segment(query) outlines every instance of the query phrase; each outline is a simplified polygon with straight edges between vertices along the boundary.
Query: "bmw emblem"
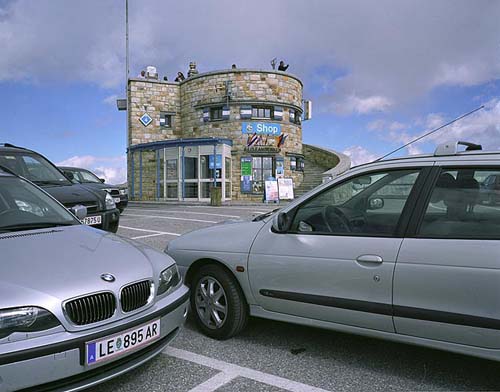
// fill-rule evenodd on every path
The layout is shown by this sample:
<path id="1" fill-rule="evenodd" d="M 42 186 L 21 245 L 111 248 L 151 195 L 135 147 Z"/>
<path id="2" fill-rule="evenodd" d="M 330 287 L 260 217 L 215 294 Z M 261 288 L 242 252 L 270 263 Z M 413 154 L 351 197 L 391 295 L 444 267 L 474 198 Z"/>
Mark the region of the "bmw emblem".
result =
<path id="1" fill-rule="evenodd" d="M 115 281 L 115 277 L 111 274 L 107 273 L 105 273 L 100 276 L 102 280 L 106 281 L 107 282 L 113 282 Z"/>

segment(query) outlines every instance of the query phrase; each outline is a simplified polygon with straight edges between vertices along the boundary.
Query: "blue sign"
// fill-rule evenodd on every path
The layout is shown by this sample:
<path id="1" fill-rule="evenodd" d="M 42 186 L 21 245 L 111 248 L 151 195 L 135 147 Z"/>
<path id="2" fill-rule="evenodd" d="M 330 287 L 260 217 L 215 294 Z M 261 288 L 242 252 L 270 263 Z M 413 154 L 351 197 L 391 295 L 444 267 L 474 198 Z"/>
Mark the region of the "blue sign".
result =
<path id="1" fill-rule="evenodd" d="M 215 161 L 216 169 L 222 169 L 222 155 L 217 153 Z M 209 169 L 214 169 L 214 155 L 210 155 L 209 158 Z"/>
<path id="2" fill-rule="evenodd" d="M 149 115 L 148 113 L 144 113 L 140 118 L 141 123 L 145 126 L 147 127 L 153 120 Z"/>
<path id="3" fill-rule="evenodd" d="M 250 122 L 249 122 L 242 122 L 242 133 L 245 134 L 268 135 L 269 136 L 281 136 L 281 124 L 275 123 Z"/>
<path id="4" fill-rule="evenodd" d="M 87 364 L 90 364 L 95 362 L 96 360 L 96 344 L 95 342 L 88 345 L 87 346 Z"/>

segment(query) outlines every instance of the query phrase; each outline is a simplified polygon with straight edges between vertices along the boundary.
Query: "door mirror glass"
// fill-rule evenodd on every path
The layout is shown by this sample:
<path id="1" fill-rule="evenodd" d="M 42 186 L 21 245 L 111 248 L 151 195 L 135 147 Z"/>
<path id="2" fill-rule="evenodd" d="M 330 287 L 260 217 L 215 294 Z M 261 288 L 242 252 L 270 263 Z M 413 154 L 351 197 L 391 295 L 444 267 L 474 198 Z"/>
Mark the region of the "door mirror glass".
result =
<path id="1" fill-rule="evenodd" d="M 74 176 L 72 172 L 68 171 L 64 171 L 64 173 L 69 180 L 72 181 L 74 180 Z"/>
<path id="2" fill-rule="evenodd" d="M 275 232 L 282 233 L 288 231 L 290 224 L 290 219 L 287 213 L 283 212 L 274 215 L 272 227 Z"/>
<path id="3" fill-rule="evenodd" d="M 384 200 L 383 198 L 377 197 L 378 198 L 373 198 L 369 199 L 368 204 L 368 209 L 371 210 L 375 210 L 382 209 L 384 206 L 385 205 Z"/>

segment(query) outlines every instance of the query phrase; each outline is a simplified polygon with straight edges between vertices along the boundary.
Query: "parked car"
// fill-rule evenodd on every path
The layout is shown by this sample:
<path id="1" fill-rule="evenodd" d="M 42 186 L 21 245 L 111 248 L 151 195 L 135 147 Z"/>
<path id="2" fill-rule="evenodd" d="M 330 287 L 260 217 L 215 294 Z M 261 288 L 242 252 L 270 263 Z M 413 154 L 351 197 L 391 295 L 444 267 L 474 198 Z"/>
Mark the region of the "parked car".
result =
<path id="1" fill-rule="evenodd" d="M 79 205 L 84 205 L 87 209 L 88 214 L 84 219 L 84 223 L 107 231 L 114 232 L 118 231 L 119 221 L 119 212 L 112 197 L 106 191 L 88 189 L 82 185 L 73 183 L 52 163 L 40 154 L 31 150 L 9 144 L 0 144 L 0 168 L 4 167 L 29 180 L 41 187 L 59 201 L 67 208 L 72 208 Z"/>
<path id="2" fill-rule="evenodd" d="M 191 286 L 191 303 L 195 320 L 205 334 L 218 339 L 229 338 L 242 330 L 249 315 L 415 344 L 493 359 L 500 359 L 500 208 L 479 203 L 479 181 L 490 175 L 500 176 L 500 152 L 458 151 L 459 144 L 450 143 L 438 147 L 435 154 L 375 162 L 354 168 L 335 179 L 320 186 L 276 212 L 259 216 L 251 221 L 213 226 L 189 233 L 169 242 L 166 250 L 178 263 L 187 285 Z"/>
<path id="3" fill-rule="evenodd" d="M 102 190 L 106 191 L 112 196 L 115 203 L 121 214 L 128 205 L 128 189 L 125 187 L 121 187 L 114 185 L 106 184 L 104 179 L 100 178 L 90 171 L 86 169 L 73 167 L 59 167 L 68 178 L 91 189 Z"/>
<path id="4" fill-rule="evenodd" d="M 177 334 L 184 322 L 189 304 L 188 288 L 182 284 L 176 264 L 170 257 L 147 246 L 81 224 L 77 218 L 48 194 L 28 181 L 0 169 L 0 392 L 7 392 L 26 388 L 31 391 L 62 390 L 77 391 L 119 375 L 140 365 L 160 353 Z M 85 207 L 78 207 L 73 210 L 82 219 L 85 214 Z"/>

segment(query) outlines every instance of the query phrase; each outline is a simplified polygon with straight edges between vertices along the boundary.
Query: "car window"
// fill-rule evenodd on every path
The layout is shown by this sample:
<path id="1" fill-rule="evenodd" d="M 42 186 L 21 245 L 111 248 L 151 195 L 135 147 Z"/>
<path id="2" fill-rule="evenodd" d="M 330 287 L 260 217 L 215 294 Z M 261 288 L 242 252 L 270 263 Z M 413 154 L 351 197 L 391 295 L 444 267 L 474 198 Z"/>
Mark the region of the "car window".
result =
<path id="1" fill-rule="evenodd" d="M 419 174 L 419 169 L 412 169 L 371 173 L 353 178 L 341 184 L 333 186 L 315 197 L 305 202 L 298 208 L 291 225 L 291 232 L 310 233 L 320 233 L 358 235 L 371 235 L 389 236 L 394 235 L 400 218 L 408 198 Z"/>
<path id="2" fill-rule="evenodd" d="M 79 171 L 80 177 L 81 177 L 81 181 L 87 183 L 101 183 L 100 179 L 98 177 L 91 173 L 87 171 L 81 170 L 83 171 Z"/>
<path id="3" fill-rule="evenodd" d="M 76 224 L 79 223 L 72 214 L 46 194 L 28 182 L 16 177 L 4 176 L 0 176 L 0 232 L 29 228 L 31 227 L 38 228 L 61 225 Z"/>
<path id="4" fill-rule="evenodd" d="M 496 170 L 469 168 L 460 168 L 462 169 L 443 170 L 438 178 L 433 190 L 417 235 L 424 237 L 451 238 L 469 238 L 473 239 L 500 238 L 498 228 L 500 224 L 500 187 L 496 180 L 500 174 L 500 168 Z"/>

